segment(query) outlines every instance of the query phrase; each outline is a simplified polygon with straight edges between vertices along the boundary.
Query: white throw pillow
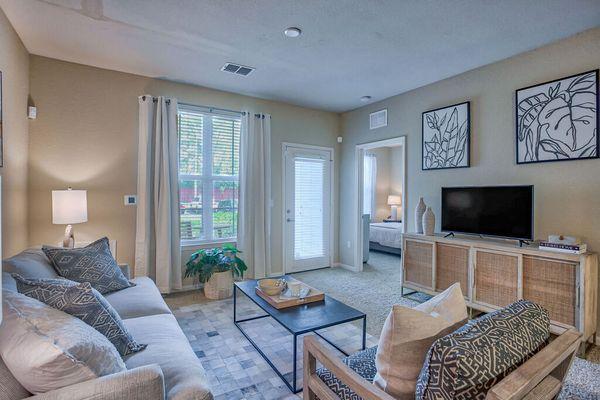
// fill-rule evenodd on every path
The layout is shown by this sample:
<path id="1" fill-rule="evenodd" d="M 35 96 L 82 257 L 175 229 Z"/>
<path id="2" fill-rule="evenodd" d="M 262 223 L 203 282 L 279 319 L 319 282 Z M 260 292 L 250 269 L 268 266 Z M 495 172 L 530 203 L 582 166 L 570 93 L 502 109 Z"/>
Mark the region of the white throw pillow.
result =
<path id="1" fill-rule="evenodd" d="M 457 282 L 440 294 L 414 308 L 407 307 L 400 305 L 394 305 L 386 320 L 380 338 L 376 358 L 377 373 L 373 383 L 399 400 L 414 399 L 417 380 L 428 351 L 435 340 L 452 332 L 464 324 L 467 320 L 467 308 L 459 284 Z"/>
<path id="2" fill-rule="evenodd" d="M 0 326 L 0 354 L 6 365 L 16 379 L 30 392 L 34 394 L 42 393 L 106 375 L 127 370 L 118 352 L 106 337 L 87 324 L 72 316 L 19 293 L 4 291 L 3 296 L 3 320 Z"/>

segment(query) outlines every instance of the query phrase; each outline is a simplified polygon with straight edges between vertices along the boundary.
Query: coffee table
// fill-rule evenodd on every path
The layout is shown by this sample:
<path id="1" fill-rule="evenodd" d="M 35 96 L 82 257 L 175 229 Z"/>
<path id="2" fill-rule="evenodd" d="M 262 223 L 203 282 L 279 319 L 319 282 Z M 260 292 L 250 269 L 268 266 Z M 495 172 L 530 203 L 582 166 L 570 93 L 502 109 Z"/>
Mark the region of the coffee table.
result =
<path id="1" fill-rule="evenodd" d="M 359 311 L 326 295 L 323 301 L 316 302 L 282 309 L 277 309 L 256 294 L 255 289 L 257 285 L 257 280 L 248 280 L 240 282 L 235 282 L 233 298 L 233 315 L 234 323 L 241 332 L 283 381 L 293 393 L 299 393 L 303 387 L 297 388 L 297 336 L 312 332 L 320 337 L 339 351 L 348 356 L 346 352 L 317 331 L 330 327 L 362 319 L 362 347 L 364 351 L 366 344 L 366 314 Z M 267 317 L 271 317 L 293 335 L 292 383 L 290 383 L 258 345 L 244 330 L 241 325 L 242 323 Z M 242 293 L 267 314 L 243 319 L 237 319 L 237 296 L 238 290 Z M 280 278 L 287 279 L 285 276 Z"/>

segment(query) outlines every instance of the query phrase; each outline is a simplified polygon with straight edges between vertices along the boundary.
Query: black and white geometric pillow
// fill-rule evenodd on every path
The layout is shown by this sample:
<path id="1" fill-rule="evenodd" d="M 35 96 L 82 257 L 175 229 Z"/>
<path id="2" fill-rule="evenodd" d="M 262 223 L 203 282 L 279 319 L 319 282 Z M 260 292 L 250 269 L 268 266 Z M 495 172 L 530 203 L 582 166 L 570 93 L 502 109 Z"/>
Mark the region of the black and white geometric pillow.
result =
<path id="1" fill-rule="evenodd" d="M 146 349 L 147 345 L 137 343 L 126 328 L 117 312 L 99 292 L 92 288 L 89 282 L 79 283 L 64 279 L 26 279 L 17 274 L 13 274 L 17 284 L 18 292 L 80 319 L 105 336 L 115 347 L 121 356 L 123 356 Z"/>
<path id="2" fill-rule="evenodd" d="M 356 353 L 342 359 L 343 362 L 356 372 L 364 379 L 372 383 L 377 372 L 375 359 L 376 359 L 377 346 Z M 325 368 L 321 368 L 316 371 L 319 378 L 342 400 L 361 400 L 363 399 L 359 396 L 346 385 L 338 379 L 335 375 Z"/>
<path id="3" fill-rule="evenodd" d="M 89 282 L 93 288 L 104 294 L 133 286 L 134 284 L 128 281 L 122 272 L 110 251 L 109 242 L 108 238 L 104 237 L 82 248 L 61 248 L 44 246 L 42 249 L 60 276 L 73 281 L 80 282 Z"/>
<path id="4" fill-rule="evenodd" d="M 417 382 L 416 400 L 424 400 L 485 399 L 489 389 L 545 346 L 548 342 L 550 334 L 549 316 L 546 310 L 531 301 L 520 300 L 502 309 L 476 319 L 454 332 L 437 340 L 429 350 L 423 367 Z"/>

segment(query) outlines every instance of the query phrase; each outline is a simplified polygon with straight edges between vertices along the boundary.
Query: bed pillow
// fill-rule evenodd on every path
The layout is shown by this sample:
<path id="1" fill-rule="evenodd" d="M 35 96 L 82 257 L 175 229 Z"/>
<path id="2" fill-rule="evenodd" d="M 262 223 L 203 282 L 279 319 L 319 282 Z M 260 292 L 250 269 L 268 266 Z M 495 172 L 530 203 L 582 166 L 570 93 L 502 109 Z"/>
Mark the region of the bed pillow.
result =
<path id="1" fill-rule="evenodd" d="M 78 318 L 95 329 L 106 337 L 115 347 L 122 356 L 130 354 L 145 349 L 147 345 L 137 343 L 129 332 L 118 314 L 106 299 L 87 282 L 79 283 L 63 279 L 26 279 L 14 273 L 18 292 Z"/>
<path id="2" fill-rule="evenodd" d="M 59 275 L 67 279 L 78 282 L 89 282 L 91 286 L 102 294 L 104 294 L 130 287 L 134 285 L 127 279 L 119 267 L 110 250 L 108 238 L 104 237 L 82 248 L 64 248 L 44 246 L 42 250 L 51 262 Z"/>
<path id="3" fill-rule="evenodd" d="M 489 389 L 546 345 L 550 335 L 550 321 L 547 311 L 540 306 L 530 301 L 520 300 L 503 309 L 494 312 L 472 321 L 461 329 L 436 341 L 429 351 L 418 380 L 416 398 L 421 400 L 484 399 Z"/>
<path id="4" fill-rule="evenodd" d="M 397 399 L 414 399 L 417 381 L 429 348 L 435 340 L 454 331 L 463 325 L 467 320 L 467 307 L 459 285 L 456 283 L 443 292 L 415 308 L 411 308 L 400 305 L 394 305 L 385 322 L 379 342 L 376 357 L 377 371 L 373 383 Z"/>
<path id="5" fill-rule="evenodd" d="M 46 305 L 34 299 L 15 292 L 4 292 L 3 297 L 3 320 L 0 326 L 0 354 L 8 369 L 24 388 L 34 394 L 41 393 L 126 370 L 126 366 L 114 346 L 102 334 L 76 318 Z"/>

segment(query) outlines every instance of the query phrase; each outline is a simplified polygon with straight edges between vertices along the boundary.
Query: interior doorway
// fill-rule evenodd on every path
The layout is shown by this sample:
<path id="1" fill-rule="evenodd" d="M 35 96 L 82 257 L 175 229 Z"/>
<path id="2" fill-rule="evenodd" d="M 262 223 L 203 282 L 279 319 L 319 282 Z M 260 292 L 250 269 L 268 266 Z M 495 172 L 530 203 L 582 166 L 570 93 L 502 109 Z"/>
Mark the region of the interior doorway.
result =
<path id="1" fill-rule="evenodd" d="M 406 161 L 406 135 L 390 139 L 356 145 L 355 153 L 356 197 L 355 221 L 356 247 L 353 266 L 355 271 L 363 271 L 365 262 L 369 262 L 371 255 L 383 265 L 396 267 L 400 267 L 401 247 L 401 235 L 406 232 Z"/>

